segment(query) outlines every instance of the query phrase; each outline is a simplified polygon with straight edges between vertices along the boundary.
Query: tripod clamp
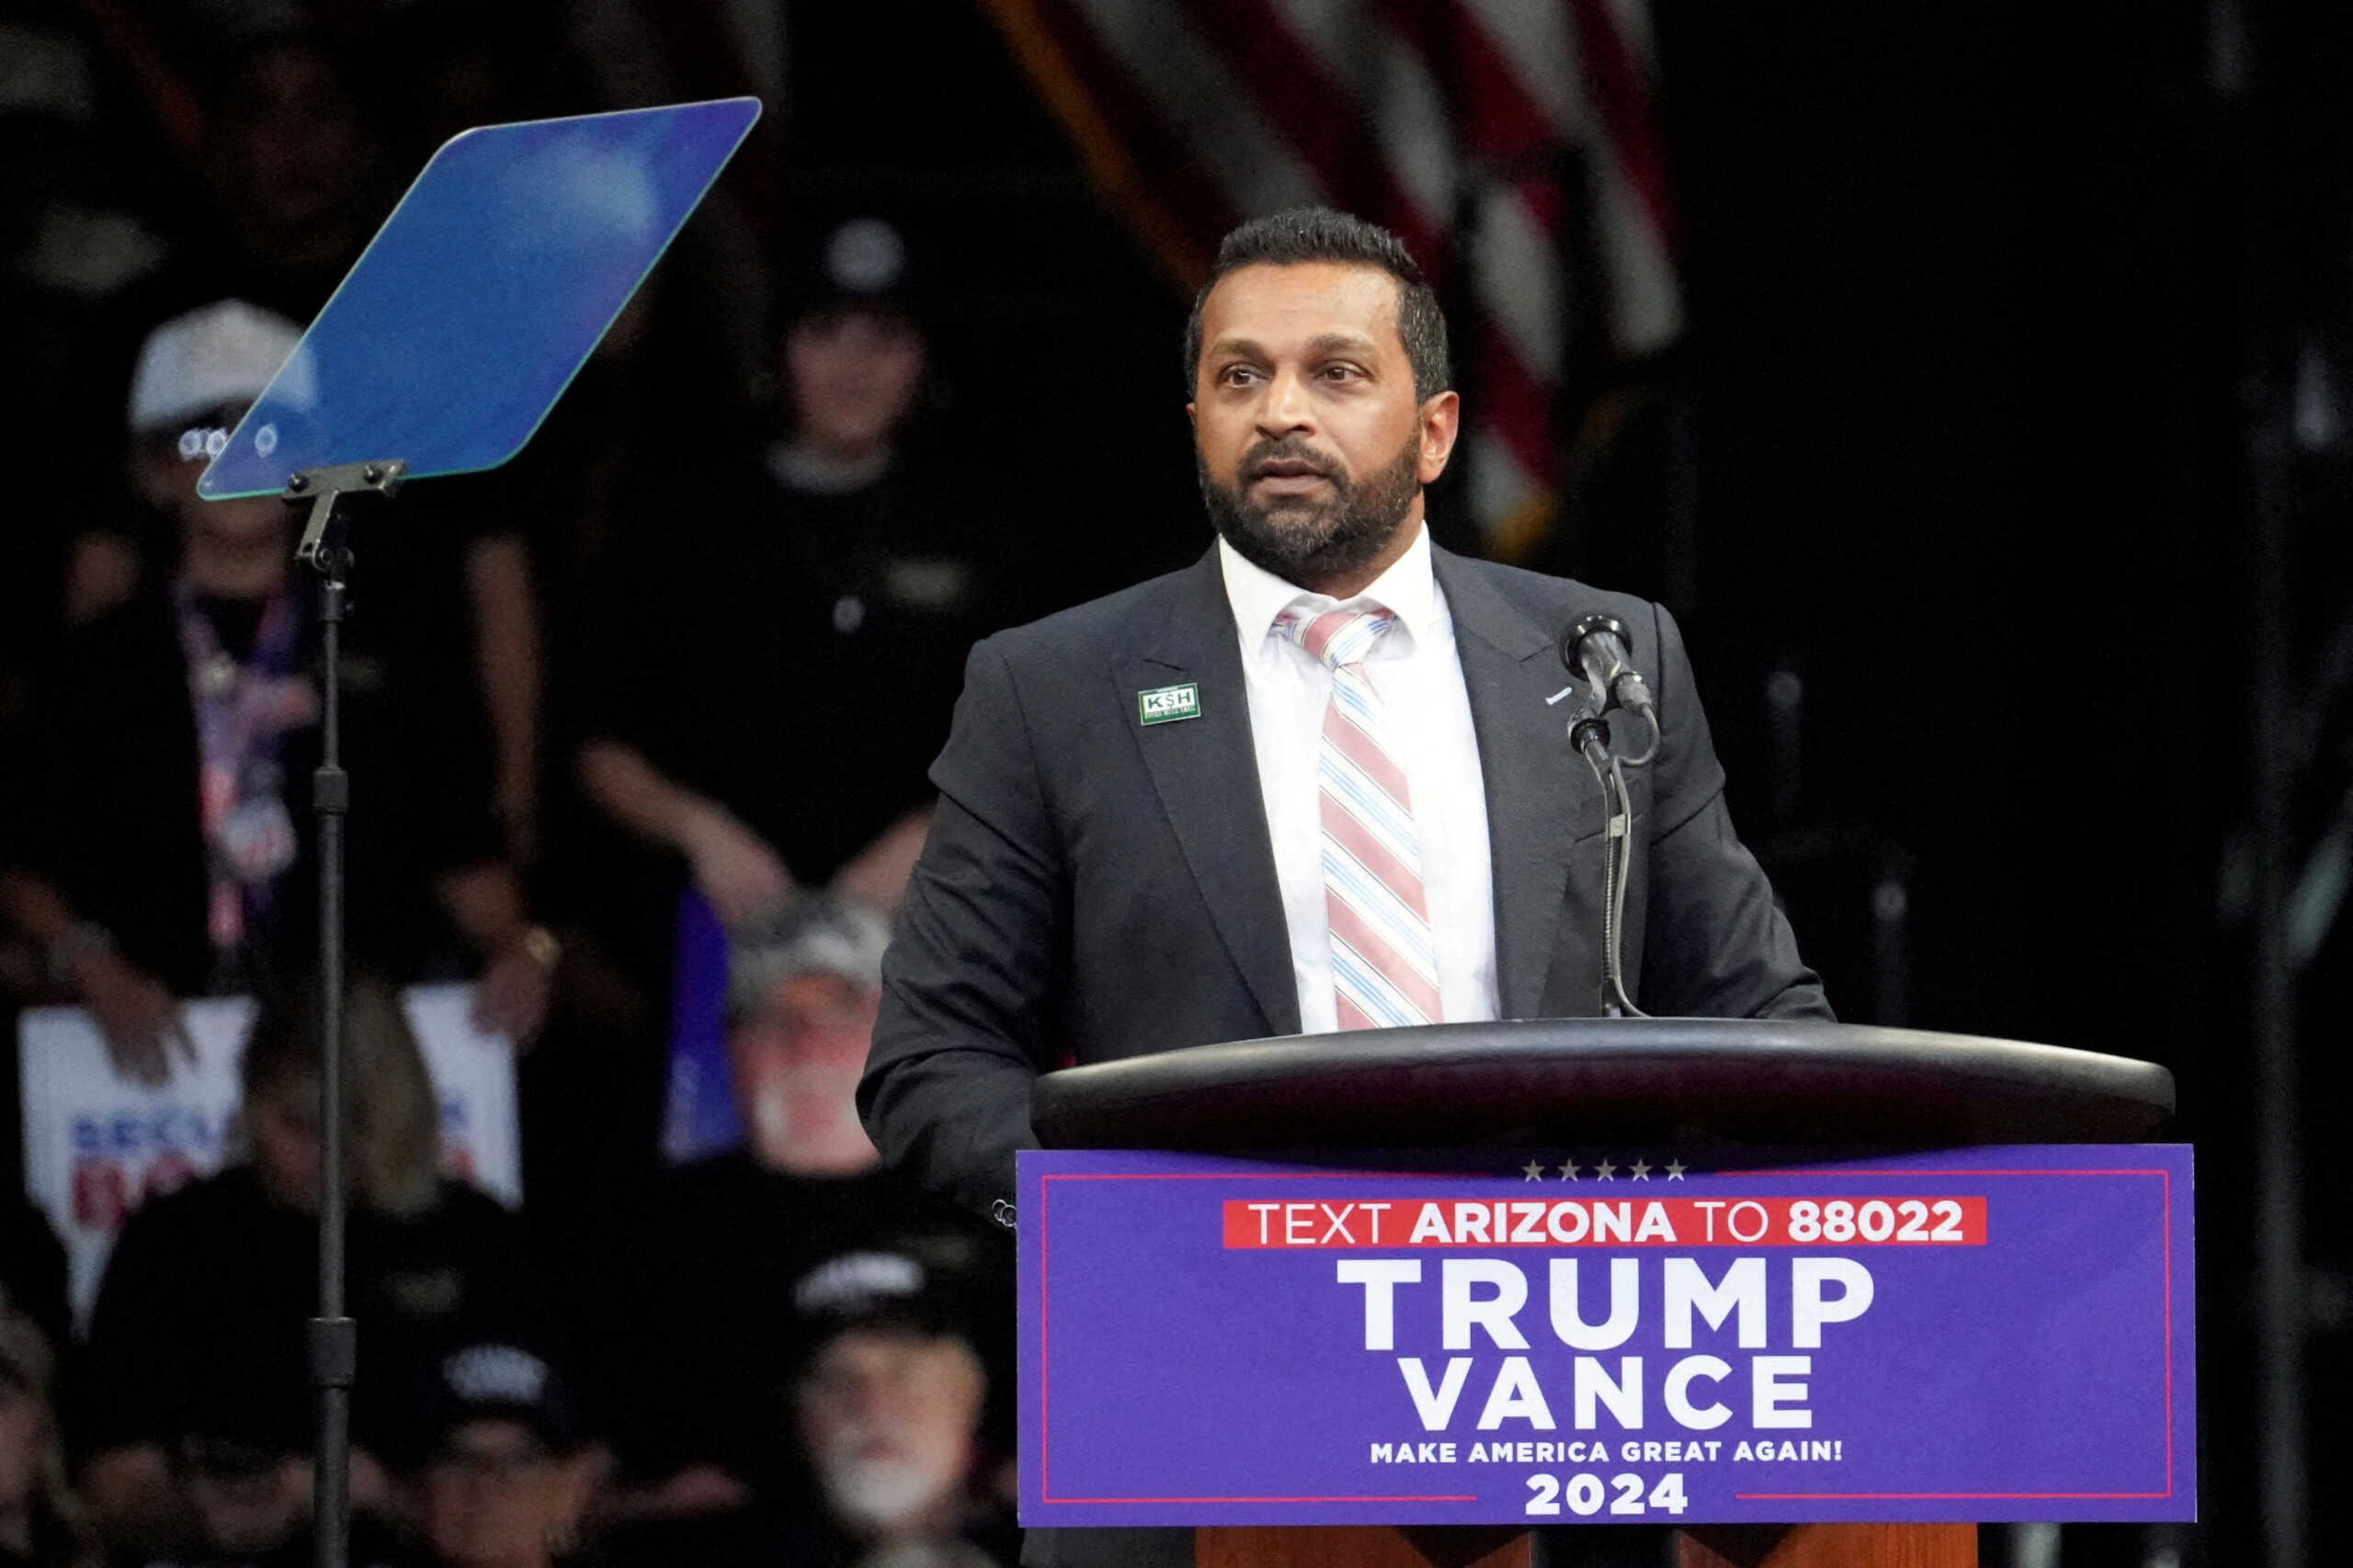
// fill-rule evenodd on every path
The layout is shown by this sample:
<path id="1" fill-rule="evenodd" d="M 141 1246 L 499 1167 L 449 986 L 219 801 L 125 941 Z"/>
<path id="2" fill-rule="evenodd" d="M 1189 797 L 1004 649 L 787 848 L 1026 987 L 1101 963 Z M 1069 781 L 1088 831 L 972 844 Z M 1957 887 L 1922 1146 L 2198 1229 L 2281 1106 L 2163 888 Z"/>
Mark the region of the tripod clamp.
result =
<path id="1" fill-rule="evenodd" d="M 350 552 L 345 540 L 343 520 L 338 515 L 338 503 L 348 495 L 369 494 L 389 497 L 396 494 L 407 472 L 404 460 L 391 460 L 322 466 L 299 472 L 288 477 L 282 496 L 289 506 L 309 506 L 304 530 L 296 550 L 297 559 L 339 586 L 350 564 Z"/>

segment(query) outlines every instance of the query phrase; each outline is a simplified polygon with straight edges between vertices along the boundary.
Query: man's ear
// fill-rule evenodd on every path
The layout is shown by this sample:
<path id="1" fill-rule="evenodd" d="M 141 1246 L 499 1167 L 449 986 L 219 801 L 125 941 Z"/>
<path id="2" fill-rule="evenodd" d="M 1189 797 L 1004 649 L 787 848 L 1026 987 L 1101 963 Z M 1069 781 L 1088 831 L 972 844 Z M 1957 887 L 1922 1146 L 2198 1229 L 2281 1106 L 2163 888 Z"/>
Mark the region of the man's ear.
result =
<path id="1" fill-rule="evenodd" d="M 1435 483 L 1445 471 L 1460 433 L 1460 397 L 1451 390 L 1440 392 L 1423 403 L 1419 411 L 1419 460 L 1416 472 L 1423 486 Z"/>
<path id="2" fill-rule="evenodd" d="M 1188 401 L 1185 407 L 1189 426 L 1196 429 L 1198 428 L 1198 412 L 1196 403 Z"/>

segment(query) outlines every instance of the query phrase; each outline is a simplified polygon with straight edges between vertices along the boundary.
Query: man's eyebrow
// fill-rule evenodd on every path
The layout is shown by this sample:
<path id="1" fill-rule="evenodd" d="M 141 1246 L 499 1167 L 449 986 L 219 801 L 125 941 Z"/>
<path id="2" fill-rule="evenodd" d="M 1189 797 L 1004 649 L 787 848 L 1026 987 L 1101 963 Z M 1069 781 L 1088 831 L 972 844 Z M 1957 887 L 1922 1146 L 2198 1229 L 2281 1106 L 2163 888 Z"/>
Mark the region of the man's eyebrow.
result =
<path id="1" fill-rule="evenodd" d="M 1379 345 L 1376 339 L 1362 334 L 1344 332 L 1319 334 L 1305 345 L 1306 352 L 1312 355 L 1338 353 L 1369 354 L 1378 352 Z M 1208 347 L 1204 355 L 1266 360 L 1273 358 L 1264 346 L 1249 338 L 1230 337 L 1218 339 Z"/>
<path id="2" fill-rule="evenodd" d="M 1321 353 L 1366 353 L 1377 350 L 1379 346 L 1376 340 L 1365 335 L 1351 333 L 1325 333 L 1312 339 L 1308 346 L 1311 352 Z"/>

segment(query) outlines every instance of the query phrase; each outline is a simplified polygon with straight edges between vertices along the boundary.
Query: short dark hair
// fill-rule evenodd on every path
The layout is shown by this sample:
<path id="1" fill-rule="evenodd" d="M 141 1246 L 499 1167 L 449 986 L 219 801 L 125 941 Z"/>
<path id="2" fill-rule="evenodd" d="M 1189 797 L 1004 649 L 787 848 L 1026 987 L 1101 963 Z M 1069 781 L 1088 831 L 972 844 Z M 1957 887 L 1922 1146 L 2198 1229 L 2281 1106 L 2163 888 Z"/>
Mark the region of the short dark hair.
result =
<path id="1" fill-rule="evenodd" d="M 1399 283 L 1398 331 L 1413 370 L 1416 401 L 1425 401 L 1452 387 L 1446 323 L 1429 282 L 1401 239 L 1390 231 L 1347 213 L 1317 206 L 1300 206 L 1252 220 L 1231 231 L 1221 243 L 1211 274 L 1195 299 L 1184 336 L 1184 368 L 1188 392 L 1195 383 L 1202 345 L 1204 307 L 1211 290 L 1227 275 L 1246 266 L 1335 263 L 1373 267 L 1390 273 Z"/>

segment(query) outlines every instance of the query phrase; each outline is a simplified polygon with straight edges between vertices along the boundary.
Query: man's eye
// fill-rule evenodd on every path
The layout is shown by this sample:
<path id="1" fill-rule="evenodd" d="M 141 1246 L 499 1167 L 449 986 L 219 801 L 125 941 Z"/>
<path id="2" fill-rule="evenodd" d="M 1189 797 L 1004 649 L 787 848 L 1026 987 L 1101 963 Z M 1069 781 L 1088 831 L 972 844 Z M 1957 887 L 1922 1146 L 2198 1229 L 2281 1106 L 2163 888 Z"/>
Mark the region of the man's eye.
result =
<path id="1" fill-rule="evenodd" d="M 1363 373 L 1360 368 L 1347 364 L 1335 364 L 1324 367 L 1322 373 L 1324 379 L 1334 381 L 1348 381 L 1362 380 Z"/>
<path id="2" fill-rule="evenodd" d="M 1257 373 L 1254 368 L 1246 366 L 1230 366 L 1221 372 L 1220 380 L 1222 385 L 1240 385 L 1256 379 Z"/>

